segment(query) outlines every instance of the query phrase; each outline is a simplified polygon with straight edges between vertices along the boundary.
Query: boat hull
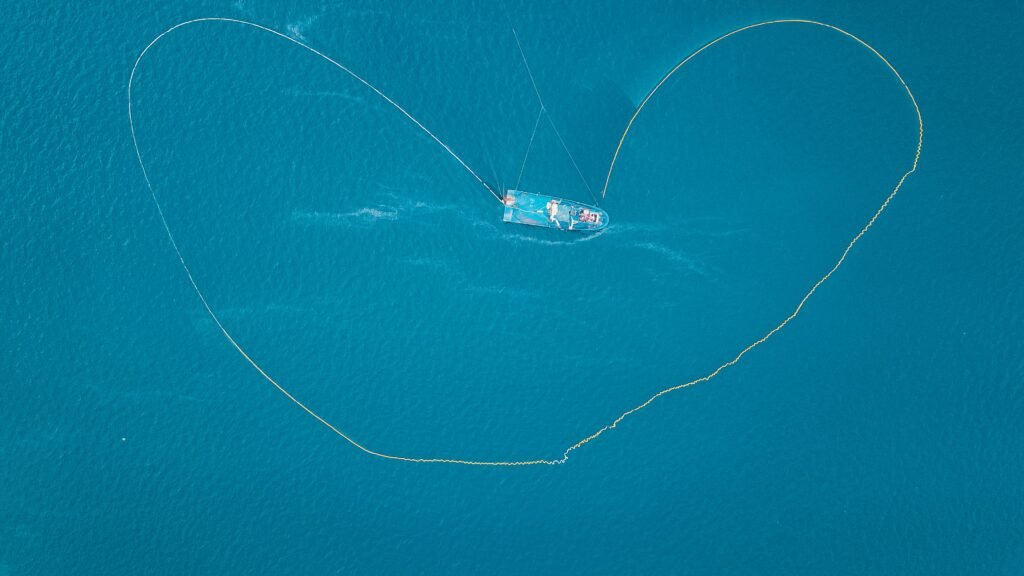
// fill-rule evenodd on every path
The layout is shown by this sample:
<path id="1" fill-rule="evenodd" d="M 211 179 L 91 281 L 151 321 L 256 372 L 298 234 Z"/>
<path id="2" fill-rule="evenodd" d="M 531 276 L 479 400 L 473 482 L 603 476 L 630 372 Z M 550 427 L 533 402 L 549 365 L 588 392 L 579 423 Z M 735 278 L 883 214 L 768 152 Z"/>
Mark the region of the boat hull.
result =
<path id="1" fill-rule="evenodd" d="M 608 226 L 608 217 L 605 211 L 595 206 L 551 196 L 514 190 L 507 190 L 503 201 L 505 205 L 503 220 L 507 222 L 577 232 L 591 232 L 600 230 Z"/>

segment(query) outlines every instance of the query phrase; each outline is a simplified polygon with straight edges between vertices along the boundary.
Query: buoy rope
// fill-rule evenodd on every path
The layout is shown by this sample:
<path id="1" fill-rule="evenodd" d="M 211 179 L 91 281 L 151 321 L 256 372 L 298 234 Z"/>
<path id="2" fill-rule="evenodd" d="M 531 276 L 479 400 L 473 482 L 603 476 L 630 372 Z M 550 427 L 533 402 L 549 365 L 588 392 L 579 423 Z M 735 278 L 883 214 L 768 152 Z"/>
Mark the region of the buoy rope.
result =
<path id="1" fill-rule="evenodd" d="M 920 109 L 908 85 L 892 65 L 875 49 L 854 35 L 832 25 L 814 21 L 792 19 L 767 21 L 743 27 L 716 38 L 688 56 L 669 71 L 645 97 L 627 124 L 612 159 L 602 191 L 602 198 L 606 193 L 611 176 L 623 144 L 641 110 L 673 74 L 697 55 L 726 38 L 747 30 L 775 24 L 809 24 L 832 29 L 854 40 L 877 56 L 897 78 L 909 97 L 917 116 L 918 136 L 913 162 L 869 220 L 850 241 L 834 264 L 811 288 L 787 317 L 761 337 L 743 349 L 731 359 L 704 376 L 662 390 L 621 414 L 610 423 L 565 449 L 560 458 L 524 460 L 478 460 L 451 458 L 420 458 L 383 453 L 368 448 L 340 430 L 303 403 L 268 374 L 245 350 L 227 330 L 199 287 L 173 235 L 146 169 L 138 143 L 132 113 L 132 86 L 139 63 L 151 47 L 169 33 L 184 26 L 201 22 L 231 22 L 262 30 L 294 43 L 325 59 L 355 78 L 386 100 L 429 135 L 500 201 L 500 197 L 444 143 L 397 103 L 347 68 L 315 49 L 282 33 L 258 24 L 230 18 L 201 18 L 177 24 L 159 35 L 141 52 L 133 65 L 128 85 L 128 113 L 133 143 L 143 176 L 165 232 L 190 283 L 206 311 L 226 339 L 253 368 L 289 400 L 328 429 L 364 453 L 385 459 L 414 463 L 433 463 L 478 466 L 509 467 L 565 464 L 572 452 L 597 439 L 632 415 L 644 409 L 663 396 L 713 379 L 727 369 L 739 363 L 744 356 L 766 342 L 796 318 L 813 295 L 844 263 L 856 244 L 872 227 L 887 208 L 908 177 L 916 171 L 922 150 L 924 127 Z"/>
<path id="2" fill-rule="evenodd" d="M 502 198 L 447 144 L 406 109 L 367 80 L 339 62 L 307 44 L 283 33 L 259 24 L 243 20 L 223 17 L 209 17 L 190 20 L 176 24 L 155 37 L 141 52 L 136 59 L 131 71 L 128 88 L 129 102 L 129 120 L 132 127 L 133 141 L 135 136 L 131 105 L 131 91 L 134 77 L 140 62 L 150 49 L 168 34 L 186 26 L 207 22 L 222 22 L 243 25 L 264 31 L 295 44 L 316 55 L 343 71 L 379 96 L 401 113 L 440 146 L 454 159 L 483 187 L 501 203 Z M 143 165 L 143 172 L 148 184 L 149 178 Z"/>
<path id="3" fill-rule="evenodd" d="M 695 57 L 716 44 L 730 37 L 739 33 L 761 27 L 782 24 L 805 24 L 827 28 L 837 32 L 855 41 L 878 57 L 896 77 L 906 92 L 916 112 L 919 128 L 919 136 L 917 149 L 912 167 L 908 174 L 915 170 L 918 162 L 923 141 L 923 121 L 919 107 L 909 87 L 897 70 L 882 54 L 863 40 L 849 32 L 830 24 L 806 19 L 781 19 L 756 23 L 742 27 L 722 35 L 705 44 L 675 65 L 646 95 L 638 106 L 629 120 L 619 140 L 610 163 L 601 192 L 602 199 L 606 196 L 608 187 L 622 147 L 636 119 L 650 100 L 674 74 Z"/>

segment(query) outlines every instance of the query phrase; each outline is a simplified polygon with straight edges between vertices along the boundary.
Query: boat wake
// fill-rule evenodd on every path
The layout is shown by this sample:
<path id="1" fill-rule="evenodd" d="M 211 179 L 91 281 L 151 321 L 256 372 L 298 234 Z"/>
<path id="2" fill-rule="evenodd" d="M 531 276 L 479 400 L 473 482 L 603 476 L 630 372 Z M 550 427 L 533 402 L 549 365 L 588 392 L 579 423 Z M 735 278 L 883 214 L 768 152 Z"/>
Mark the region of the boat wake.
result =
<path id="1" fill-rule="evenodd" d="M 308 211 L 292 211 L 292 221 L 321 224 L 331 226 L 342 226 L 349 227 L 355 225 L 365 225 L 380 222 L 390 222 L 399 220 L 399 211 L 393 207 L 380 205 L 364 207 L 350 212 L 339 213 Z"/>

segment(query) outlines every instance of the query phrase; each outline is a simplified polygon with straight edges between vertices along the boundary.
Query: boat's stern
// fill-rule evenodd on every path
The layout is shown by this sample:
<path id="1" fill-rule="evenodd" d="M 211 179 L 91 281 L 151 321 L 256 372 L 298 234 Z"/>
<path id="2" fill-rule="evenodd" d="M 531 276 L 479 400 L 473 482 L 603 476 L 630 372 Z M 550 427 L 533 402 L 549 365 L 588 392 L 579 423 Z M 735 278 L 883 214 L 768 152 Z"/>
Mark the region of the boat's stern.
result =
<path id="1" fill-rule="evenodd" d="M 570 226 L 569 230 L 577 230 L 596 231 L 607 227 L 608 223 L 608 215 L 603 209 L 591 206 L 581 205 L 575 209 L 576 213 L 570 217 L 569 222 Z"/>

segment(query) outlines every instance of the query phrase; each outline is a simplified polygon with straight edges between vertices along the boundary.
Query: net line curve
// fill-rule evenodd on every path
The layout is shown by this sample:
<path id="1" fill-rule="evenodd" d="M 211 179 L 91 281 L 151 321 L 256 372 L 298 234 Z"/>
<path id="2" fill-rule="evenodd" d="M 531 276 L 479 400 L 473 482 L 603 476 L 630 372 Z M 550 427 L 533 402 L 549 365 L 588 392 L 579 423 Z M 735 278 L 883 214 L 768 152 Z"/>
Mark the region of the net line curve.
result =
<path id="1" fill-rule="evenodd" d="M 719 36 L 705 44 L 679 62 L 663 76 L 641 101 L 629 120 L 618 142 L 612 157 L 601 192 L 601 197 L 605 199 L 611 178 L 622 148 L 630 132 L 635 121 L 649 101 L 676 72 L 701 53 L 729 37 L 750 30 L 767 26 L 783 24 L 803 24 L 821 27 L 835 31 L 853 40 L 868 50 L 886 65 L 889 70 L 895 75 L 906 92 L 916 112 L 919 131 L 919 136 L 914 160 L 908 175 L 916 170 L 923 142 L 923 119 L 916 99 L 903 77 L 884 56 L 868 43 L 851 33 L 834 25 L 808 19 L 777 19 L 748 25 Z"/>
<path id="2" fill-rule="evenodd" d="M 500 196 L 446 144 L 401 106 L 370 83 L 333 59 L 305 43 L 271 28 L 244 20 L 223 17 L 207 17 L 180 22 L 158 35 L 140 52 L 132 67 L 127 88 L 128 116 L 134 150 L 147 187 L 165 233 L 193 289 L 207 313 L 225 338 L 244 360 L 291 402 L 332 432 L 365 454 L 393 461 L 494 467 L 551 466 L 564 464 L 569 460 L 570 454 L 597 439 L 632 415 L 644 409 L 663 396 L 711 380 L 727 369 L 739 363 L 743 357 L 767 341 L 797 317 L 814 294 L 844 263 L 856 244 L 874 225 L 901 189 L 907 178 L 917 170 L 923 144 L 924 126 L 920 108 L 908 85 L 892 64 L 874 48 L 856 36 L 833 25 L 811 20 L 789 19 L 765 21 L 742 27 L 715 38 L 676 64 L 646 95 L 628 122 L 614 153 L 602 190 L 602 198 L 606 193 L 621 149 L 636 119 L 649 101 L 672 76 L 694 57 L 727 38 L 748 30 L 776 24 L 806 24 L 828 28 L 854 40 L 880 59 L 897 78 L 909 97 L 916 113 L 918 124 L 918 138 L 913 162 L 868 221 L 850 241 L 832 267 L 812 285 L 787 317 L 732 358 L 704 376 L 663 389 L 621 414 L 616 419 L 565 449 L 560 458 L 524 460 L 478 460 L 440 457 L 414 457 L 380 452 L 369 448 L 335 426 L 301 401 L 262 368 L 235 339 L 217 315 L 199 286 L 172 232 L 143 160 L 134 123 L 132 104 L 132 88 L 139 64 L 151 48 L 170 33 L 183 27 L 206 22 L 233 23 L 264 31 L 300 46 L 344 71 L 384 99 L 426 133 L 449 154 L 486 189 L 500 201 Z"/>

